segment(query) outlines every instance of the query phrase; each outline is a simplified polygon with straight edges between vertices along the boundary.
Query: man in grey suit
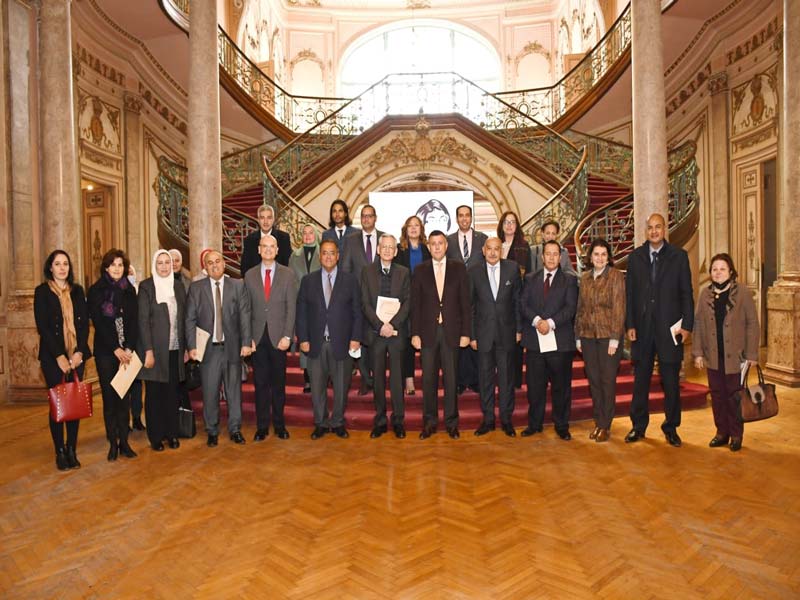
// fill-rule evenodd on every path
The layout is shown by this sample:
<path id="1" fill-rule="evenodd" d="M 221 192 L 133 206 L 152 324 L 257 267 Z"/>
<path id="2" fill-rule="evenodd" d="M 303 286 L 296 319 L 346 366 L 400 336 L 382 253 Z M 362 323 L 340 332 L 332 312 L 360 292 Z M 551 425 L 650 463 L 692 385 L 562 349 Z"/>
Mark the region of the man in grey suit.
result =
<path id="1" fill-rule="evenodd" d="M 376 212 L 373 206 L 368 204 L 363 206 L 360 213 L 362 229 L 358 232 L 347 236 L 341 244 L 340 249 L 341 254 L 338 267 L 343 271 L 355 275 L 356 281 L 360 282 L 362 270 L 366 266 L 372 264 L 377 260 L 378 240 L 383 233 L 376 229 Z M 358 368 L 361 375 L 361 385 L 358 393 L 365 396 L 373 387 L 369 346 L 362 345 L 362 357 L 358 361 Z"/>
<path id="2" fill-rule="evenodd" d="M 456 216 L 459 229 L 447 237 L 447 258 L 451 260 L 461 260 L 468 270 L 475 265 L 484 263 L 483 247 L 487 239 L 487 235 L 472 229 L 472 209 L 466 205 L 462 205 L 456 208 Z M 457 386 L 457 391 L 461 394 L 467 387 L 479 392 L 478 373 L 478 357 L 475 351 L 470 347 L 459 349 L 459 356 Z"/>
<path id="3" fill-rule="evenodd" d="M 512 422 L 514 406 L 514 356 L 517 342 L 521 341 L 521 325 L 518 321 L 518 300 L 521 287 L 521 281 L 518 264 L 514 261 L 501 259 L 502 243 L 499 238 L 493 237 L 487 240 L 483 247 L 485 265 L 479 264 L 469 269 L 471 300 L 473 310 L 471 347 L 479 353 L 479 377 L 483 420 L 474 435 L 481 436 L 495 429 L 495 374 L 499 393 L 499 409 L 502 429 L 507 436 L 512 437 L 516 435 Z"/>
<path id="4" fill-rule="evenodd" d="M 189 290 L 186 313 L 186 335 L 190 358 L 197 361 L 197 328 L 201 329 L 210 334 L 200 366 L 207 438 L 207 446 L 212 447 L 217 446 L 219 426 L 219 388 L 222 381 L 228 408 L 228 429 L 231 440 L 238 444 L 245 444 L 241 431 L 241 358 L 251 355 L 251 313 L 250 300 L 242 280 L 232 279 L 225 275 L 225 261 L 220 251 L 212 250 L 204 255 L 204 264 L 209 277 L 192 283 Z"/>
<path id="5" fill-rule="evenodd" d="M 263 441 L 268 435 L 271 420 L 278 439 L 287 439 L 289 434 L 285 427 L 284 415 L 286 372 L 286 356 L 293 337 L 298 286 L 297 279 L 292 269 L 277 263 L 278 245 L 277 239 L 268 234 L 261 238 L 258 248 L 262 263 L 247 271 L 244 280 L 251 306 L 252 360 L 254 375 L 257 428 L 254 441 Z"/>
<path id="6" fill-rule="evenodd" d="M 388 352 L 390 367 L 389 379 L 392 403 L 392 425 L 396 438 L 406 437 L 404 426 L 404 402 L 402 384 L 402 361 L 408 337 L 408 319 L 410 308 L 410 272 L 406 267 L 392 262 L 397 253 L 397 239 L 392 235 L 384 234 L 379 237 L 379 260 L 363 269 L 361 277 L 362 306 L 365 318 L 364 339 L 369 344 L 373 370 L 375 413 L 374 424 L 370 437 L 377 438 L 387 431 L 386 402 L 386 357 Z M 394 298 L 399 301 L 399 309 L 391 319 L 382 320 L 376 310 L 379 297 Z"/>

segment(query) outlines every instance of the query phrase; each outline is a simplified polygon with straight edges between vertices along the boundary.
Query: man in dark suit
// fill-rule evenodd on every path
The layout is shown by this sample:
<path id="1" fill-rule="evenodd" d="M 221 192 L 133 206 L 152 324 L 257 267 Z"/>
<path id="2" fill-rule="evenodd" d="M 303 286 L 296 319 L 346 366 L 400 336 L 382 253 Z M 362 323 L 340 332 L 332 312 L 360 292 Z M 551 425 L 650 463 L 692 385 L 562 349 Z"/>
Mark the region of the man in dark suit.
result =
<path id="1" fill-rule="evenodd" d="M 518 321 L 518 301 L 521 285 L 519 267 L 515 261 L 502 260 L 502 243 L 499 238 L 493 237 L 487 240 L 483 247 L 485 263 L 476 265 L 469 269 L 472 309 L 472 337 L 470 345 L 478 353 L 480 390 L 483 419 L 475 435 L 483 435 L 495 429 L 495 374 L 497 379 L 501 425 L 505 434 L 512 438 L 516 435 L 512 422 L 514 406 L 514 356 L 516 345 L 521 339 L 521 325 Z"/>
<path id="2" fill-rule="evenodd" d="M 287 267 L 292 251 L 290 235 L 274 226 L 275 218 L 275 211 L 272 206 L 264 204 L 259 207 L 257 214 L 260 230 L 250 234 L 244 239 L 240 265 L 240 273 L 243 278 L 247 271 L 261 262 L 259 251 L 259 243 L 261 238 L 266 235 L 272 235 L 278 241 L 278 248 L 277 263 Z"/>
<path id="3" fill-rule="evenodd" d="M 632 252 L 629 258 L 626 279 L 626 326 L 634 363 L 634 390 L 630 413 L 633 426 L 625 438 L 625 442 L 635 442 L 644 437 L 649 421 L 648 401 L 651 378 L 656 354 L 659 360 L 659 370 L 665 397 L 665 418 L 662 429 L 669 444 L 678 448 L 682 443 L 677 431 L 681 418 L 679 387 L 679 372 L 684 353 L 683 344 L 693 328 L 694 309 L 691 275 L 687 252 L 665 242 L 666 222 L 661 214 L 652 214 L 647 221 L 647 241 Z"/>
<path id="4" fill-rule="evenodd" d="M 228 428 L 231 440 L 238 444 L 244 444 L 245 440 L 241 433 L 241 358 L 251 355 L 251 313 L 250 300 L 242 280 L 230 278 L 225 273 L 225 260 L 220 252 L 213 250 L 205 253 L 204 260 L 208 277 L 192 283 L 189 290 L 186 313 L 186 338 L 190 358 L 197 361 L 197 328 L 202 329 L 210 335 L 200 366 L 204 408 L 204 418 L 208 437 L 207 446 L 217 446 L 219 422 L 219 388 L 222 381 L 228 408 Z"/>
<path id="5" fill-rule="evenodd" d="M 362 230 L 346 237 L 340 246 L 341 256 L 339 264 L 341 270 L 356 275 L 356 280 L 360 283 L 362 270 L 368 265 L 373 264 L 377 259 L 378 239 L 384 233 L 376 229 L 376 210 L 369 204 L 363 206 L 360 213 Z M 362 349 L 362 356 L 358 361 L 358 367 L 361 377 L 360 395 L 366 395 L 373 387 L 371 369 L 370 348 L 365 343 Z"/>
<path id="6" fill-rule="evenodd" d="M 344 415 L 347 393 L 350 384 L 352 360 L 351 353 L 358 353 L 363 330 L 363 320 L 359 285 L 354 275 L 338 269 L 339 252 L 335 240 L 324 240 L 320 246 L 320 261 L 322 268 L 302 277 L 297 298 L 296 329 L 300 350 L 307 354 L 311 383 L 311 390 L 315 428 L 310 437 L 315 440 L 331 430 L 340 438 L 350 437 L 345 427 Z M 334 396 L 333 410 L 329 417 L 327 407 L 327 383 L 329 376 L 332 380 Z"/>
<path id="7" fill-rule="evenodd" d="M 445 423 L 449 436 L 454 439 L 459 438 L 456 375 L 459 347 L 466 347 L 470 341 L 472 312 L 469 295 L 469 281 L 463 261 L 446 259 L 447 239 L 443 232 L 435 230 L 428 235 L 428 243 L 432 259 L 419 264 L 412 275 L 411 307 L 412 317 L 411 321 L 412 345 L 421 351 L 423 380 L 424 427 L 419 439 L 426 439 L 436 432 L 438 421 L 438 382 L 440 365 L 444 384 L 444 411 Z"/>
<path id="8" fill-rule="evenodd" d="M 287 439 L 289 434 L 285 427 L 284 415 L 286 371 L 286 355 L 291 343 L 294 330 L 298 285 L 296 275 L 291 269 L 276 262 L 278 247 L 277 241 L 271 234 L 261 237 L 259 247 L 262 263 L 248 270 L 244 279 L 251 305 L 252 359 L 254 375 L 257 428 L 253 441 L 263 441 L 268 435 L 271 420 L 278 439 Z"/>
<path id="9" fill-rule="evenodd" d="M 388 352 L 390 371 L 389 376 L 392 405 L 392 425 L 396 438 L 406 437 L 404 425 L 404 402 L 402 384 L 402 362 L 408 336 L 407 322 L 410 308 L 410 274 L 408 269 L 392 262 L 397 253 L 397 240 L 393 235 L 383 234 L 379 239 L 379 259 L 362 270 L 361 281 L 362 305 L 365 318 L 364 339 L 369 346 L 372 363 L 374 387 L 374 398 L 376 413 L 370 438 L 376 438 L 387 432 L 386 401 L 386 357 Z M 398 299 L 400 309 L 390 318 L 384 314 L 379 315 L 377 311 L 379 297 Z"/>
<path id="10" fill-rule="evenodd" d="M 351 234 L 356 233 L 360 230 L 352 225 L 347 204 L 341 199 L 337 199 L 332 202 L 330 207 L 329 228 L 322 233 L 322 240 L 330 239 L 337 242 L 340 253 L 342 243 L 345 237 Z"/>
<path id="11" fill-rule="evenodd" d="M 447 258 L 451 260 L 459 260 L 463 262 L 467 269 L 484 262 L 483 247 L 487 239 L 487 235 L 472 229 L 472 208 L 466 205 L 457 206 L 456 214 L 459 229 L 447 237 Z M 470 346 L 459 350 L 457 390 L 460 395 L 467 387 L 479 392 L 478 379 L 478 356 Z"/>
<path id="12" fill-rule="evenodd" d="M 569 430 L 570 400 L 566 393 L 570 380 L 568 371 L 572 365 L 571 359 L 576 349 L 573 323 L 577 308 L 578 294 L 577 277 L 564 272 L 559 265 L 561 250 L 560 244 L 554 240 L 545 243 L 543 250 L 544 267 L 537 272 L 526 275 L 519 306 L 523 335 L 522 342 L 527 351 L 526 363 L 529 410 L 528 415 L 528 425 L 521 435 L 527 437 L 542 431 L 545 410 L 547 383 L 551 384 L 552 414 L 556 432 L 565 441 L 572 439 Z M 542 348 L 542 344 L 552 341 L 554 336 L 555 350 Z"/>

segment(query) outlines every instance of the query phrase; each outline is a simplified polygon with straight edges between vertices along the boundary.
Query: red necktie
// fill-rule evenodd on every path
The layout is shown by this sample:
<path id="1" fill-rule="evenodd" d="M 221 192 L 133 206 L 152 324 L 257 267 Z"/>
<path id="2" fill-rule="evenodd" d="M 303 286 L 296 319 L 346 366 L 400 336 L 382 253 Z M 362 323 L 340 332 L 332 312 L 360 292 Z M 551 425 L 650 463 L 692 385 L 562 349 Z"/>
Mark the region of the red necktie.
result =
<path id="1" fill-rule="evenodd" d="M 264 282 L 264 292 L 265 302 L 269 301 L 271 290 L 271 269 L 267 269 L 265 273 Z"/>
<path id="2" fill-rule="evenodd" d="M 547 273 L 546 275 L 546 279 L 544 285 L 544 291 L 543 293 L 545 301 L 546 299 L 550 289 L 551 283 L 551 278 L 552 274 L 551 273 Z"/>

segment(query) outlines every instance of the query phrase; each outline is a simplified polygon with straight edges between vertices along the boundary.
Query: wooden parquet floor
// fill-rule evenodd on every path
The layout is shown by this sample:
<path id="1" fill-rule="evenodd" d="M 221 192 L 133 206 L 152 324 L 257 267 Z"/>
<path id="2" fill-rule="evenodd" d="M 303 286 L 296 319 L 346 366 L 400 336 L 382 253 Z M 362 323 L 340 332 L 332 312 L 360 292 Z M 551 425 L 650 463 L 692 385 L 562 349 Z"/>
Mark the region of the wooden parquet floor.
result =
<path id="1" fill-rule="evenodd" d="M 106 463 L 101 413 L 81 425 L 79 453 L 83 469 L 60 474 L 54 466 L 44 406 L 0 406 L 0 598 L 90 598 L 336 598 L 493 598 L 768 599 L 800 598 L 800 391 L 778 388 L 783 411 L 776 419 L 747 427 L 741 453 L 706 447 L 714 432 L 710 408 L 684 413 L 683 448 L 669 448 L 659 432 L 660 415 L 654 415 L 645 442 L 625 445 L 628 417 L 617 418 L 609 444 L 589 441 L 590 422 L 573 423 L 573 442 L 564 443 L 550 429 L 532 439 L 506 438 L 499 430 L 479 439 L 466 430 L 457 442 L 440 433 L 424 443 L 416 438 L 369 440 L 368 432 L 356 431 L 348 441 L 329 436 L 314 443 L 305 429 L 292 429 L 288 442 L 271 437 L 262 443 L 237 446 L 221 436 L 219 448 L 208 449 L 201 435 L 173 451 L 151 452 L 142 433 L 131 437 L 139 458 Z"/>

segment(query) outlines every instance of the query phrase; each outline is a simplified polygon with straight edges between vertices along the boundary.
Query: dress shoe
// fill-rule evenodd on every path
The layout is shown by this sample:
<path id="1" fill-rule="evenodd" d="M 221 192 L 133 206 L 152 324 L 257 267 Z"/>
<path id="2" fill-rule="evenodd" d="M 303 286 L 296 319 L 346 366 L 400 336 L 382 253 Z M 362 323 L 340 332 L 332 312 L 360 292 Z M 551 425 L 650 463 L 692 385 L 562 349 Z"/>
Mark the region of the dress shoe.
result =
<path id="1" fill-rule="evenodd" d="M 424 427 L 422 431 L 420 433 L 419 438 L 423 440 L 426 439 L 430 438 L 432 435 L 436 433 L 436 428 L 434 427 Z"/>
<path id="2" fill-rule="evenodd" d="M 64 471 L 69 470 L 70 467 L 68 462 L 66 450 L 63 446 L 57 450 L 56 455 L 56 466 L 59 471 Z"/>
<path id="3" fill-rule="evenodd" d="M 208 434 L 207 439 L 207 446 L 210 447 L 216 447 L 218 443 L 218 435 L 214 434 Z"/>
<path id="4" fill-rule="evenodd" d="M 316 440 L 322 437 L 327 433 L 327 429 L 323 427 L 315 427 L 315 428 L 310 436 L 312 440 Z"/>
<path id="5" fill-rule="evenodd" d="M 143 431 L 146 429 L 140 417 L 137 417 L 133 419 L 133 424 L 132 429 L 138 431 Z"/>
<path id="6" fill-rule="evenodd" d="M 164 451 L 165 448 L 162 442 L 157 443 L 159 444 L 151 444 L 151 447 L 154 451 L 159 452 Z"/>
<path id="7" fill-rule="evenodd" d="M 595 438 L 595 442 L 604 442 L 608 441 L 610 437 L 610 433 L 608 429 L 600 428 Z"/>
<path id="8" fill-rule="evenodd" d="M 344 439 L 349 438 L 349 434 L 344 426 L 340 426 L 332 429 L 333 433 L 338 437 L 342 439 Z"/>
<path id="9" fill-rule="evenodd" d="M 569 441 L 573 438 L 572 437 L 570 433 L 569 430 L 559 430 L 558 429 L 557 434 L 559 438 L 565 441 Z"/>
<path id="10" fill-rule="evenodd" d="M 284 427 L 279 428 L 275 429 L 275 434 L 279 439 L 283 439 L 284 440 L 289 438 L 290 436 L 288 430 Z"/>
<path id="11" fill-rule="evenodd" d="M 387 432 L 387 425 L 383 425 L 381 426 L 377 426 L 373 428 L 370 434 L 370 438 L 374 439 L 377 438 L 381 437 L 381 435 Z"/>
<path id="12" fill-rule="evenodd" d="M 644 432 L 640 432 L 635 429 L 631 429 L 628 433 L 624 438 L 626 443 L 633 443 L 645 438 Z"/>
<path id="13" fill-rule="evenodd" d="M 733 452 L 737 452 L 741 450 L 742 446 L 742 439 L 732 438 L 729 446 L 731 451 Z"/>
<path id="14" fill-rule="evenodd" d="M 676 447 L 680 447 L 682 444 L 681 438 L 679 436 L 676 431 L 669 431 L 664 433 L 666 440 L 671 446 Z"/>
<path id="15" fill-rule="evenodd" d="M 516 432 L 512 424 L 510 423 L 505 423 L 500 427 L 502 427 L 502 431 L 509 437 L 516 437 Z"/>
<path id="16" fill-rule="evenodd" d="M 729 444 L 729 436 L 724 436 L 716 435 L 709 441 L 709 447 L 713 448 L 718 447 L 725 446 Z"/>
<path id="17" fill-rule="evenodd" d="M 393 428 L 394 433 L 397 439 L 403 439 L 406 437 L 406 433 L 405 429 L 403 425 L 395 425 Z"/>
<path id="18" fill-rule="evenodd" d="M 453 427 L 447 429 L 448 436 L 452 439 L 459 439 L 460 435 L 459 431 L 457 427 Z"/>
<path id="19" fill-rule="evenodd" d="M 535 434 L 540 433 L 542 432 L 542 428 L 536 428 L 529 426 L 520 433 L 521 437 L 527 437 L 532 436 Z"/>
<path id="20" fill-rule="evenodd" d="M 118 454 L 118 445 L 116 441 L 110 441 L 110 447 L 108 452 L 107 459 L 109 462 L 117 460 Z"/>
<path id="21" fill-rule="evenodd" d="M 230 440 L 234 442 L 236 444 L 242 445 L 246 443 L 246 442 L 243 436 L 240 431 L 237 431 L 230 434 Z"/>
<path id="22" fill-rule="evenodd" d="M 486 434 L 495 429 L 495 425 L 489 425 L 485 423 L 481 423 L 479 427 L 474 433 L 475 436 L 482 436 Z"/>
<path id="23" fill-rule="evenodd" d="M 168 444 L 169 448 L 174 449 L 176 449 L 180 447 L 180 443 L 177 437 L 173 437 L 168 439 Z"/>
<path id="24" fill-rule="evenodd" d="M 76 453 L 75 447 L 71 446 L 66 446 L 66 453 L 68 464 L 70 469 L 77 469 L 81 467 L 81 464 L 78 459 Z"/>
<path id="25" fill-rule="evenodd" d="M 256 433 L 255 433 L 253 441 L 255 442 L 259 442 L 265 440 L 268 435 L 268 430 L 266 429 L 257 429 Z"/>
<path id="26" fill-rule="evenodd" d="M 120 441 L 119 448 L 119 453 L 123 456 L 130 459 L 137 457 L 137 453 L 130 447 L 127 441 Z"/>
<path id="27" fill-rule="evenodd" d="M 362 381 L 359 390 L 359 395 L 363 396 L 368 394 L 372 389 L 372 386 L 367 383 L 364 381 Z"/>
<path id="28" fill-rule="evenodd" d="M 593 439 L 592 440 L 596 439 L 597 436 L 600 430 L 600 428 L 599 427 L 595 427 L 591 433 L 589 435 L 589 439 Z"/>

